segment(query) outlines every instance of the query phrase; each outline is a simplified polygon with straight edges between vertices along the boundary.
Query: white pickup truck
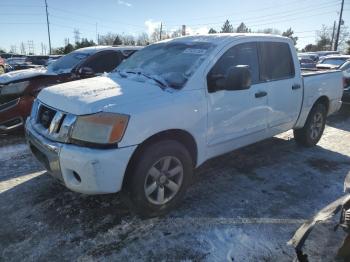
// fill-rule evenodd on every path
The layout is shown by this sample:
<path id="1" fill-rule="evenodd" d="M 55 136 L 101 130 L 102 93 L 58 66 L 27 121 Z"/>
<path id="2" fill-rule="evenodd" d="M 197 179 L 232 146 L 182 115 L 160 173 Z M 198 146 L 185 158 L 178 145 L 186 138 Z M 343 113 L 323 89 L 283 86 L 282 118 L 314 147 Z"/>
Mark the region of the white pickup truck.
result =
<path id="1" fill-rule="evenodd" d="M 334 113 L 340 108 L 343 89 L 341 72 L 310 72 L 302 74 L 292 40 L 283 37 L 257 34 L 222 34 L 217 35 L 190 36 L 161 42 L 148 46 L 125 61 L 114 72 L 99 77 L 52 86 L 41 91 L 26 122 L 27 141 L 35 157 L 45 166 L 49 173 L 71 190 L 87 194 L 100 194 L 124 192 L 134 210 L 145 216 L 153 216 L 165 213 L 180 201 L 190 183 L 194 169 L 209 159 L 294 128 L 295 141 L 308 147 L 315 145 L 322 136 L 327 115 Z"/>

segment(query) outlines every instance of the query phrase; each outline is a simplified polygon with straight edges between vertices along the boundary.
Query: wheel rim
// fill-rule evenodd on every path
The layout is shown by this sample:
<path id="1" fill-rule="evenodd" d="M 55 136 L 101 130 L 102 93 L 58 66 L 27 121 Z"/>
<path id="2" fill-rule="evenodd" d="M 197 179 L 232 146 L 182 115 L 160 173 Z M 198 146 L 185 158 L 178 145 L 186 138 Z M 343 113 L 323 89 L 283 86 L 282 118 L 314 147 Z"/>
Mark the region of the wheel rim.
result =
<path id="1" fill-rule="evenodd" d="M 160 159 L 152 165 L 148 172 L 145 180 L 144 189 L 145 195 L 148 201 L 154 204 L 158 205 L 162 205 L 168 202 L 173 199 L 180 189 L 183 181 L 183 166 L 179 159 L 173 156 L 167 156 Z"/>
<path id="2" fill-rule="evenodd" d="M 313 118 L 310 128 L 310 135 L 311 139 L 315 140 L 319 137 L 322 132 L 323 126 L 323 117 L 322 113 L 316 113 Z"/>

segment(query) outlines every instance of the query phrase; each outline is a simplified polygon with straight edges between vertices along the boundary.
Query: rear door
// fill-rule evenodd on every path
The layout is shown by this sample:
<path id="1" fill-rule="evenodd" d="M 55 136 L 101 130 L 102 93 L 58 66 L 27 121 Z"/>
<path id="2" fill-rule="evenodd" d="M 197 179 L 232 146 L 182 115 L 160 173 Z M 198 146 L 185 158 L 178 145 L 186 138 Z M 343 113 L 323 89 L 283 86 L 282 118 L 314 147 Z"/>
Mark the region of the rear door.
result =
<path id="1" fill-rule="evenodd" d="M 293 127 L 298 118 L 302 104 L 303 95 L 302 82 L 299 67 L 296 63 L 291 51 L 291 46 L 286 42 L 259 42 L 258 47 L 260 71 L 260 81 L 266 85 L 268 96 L 268 104 L 269 108 L 268 123 L 270 130 L 275 133 L 286 131 Z"/>

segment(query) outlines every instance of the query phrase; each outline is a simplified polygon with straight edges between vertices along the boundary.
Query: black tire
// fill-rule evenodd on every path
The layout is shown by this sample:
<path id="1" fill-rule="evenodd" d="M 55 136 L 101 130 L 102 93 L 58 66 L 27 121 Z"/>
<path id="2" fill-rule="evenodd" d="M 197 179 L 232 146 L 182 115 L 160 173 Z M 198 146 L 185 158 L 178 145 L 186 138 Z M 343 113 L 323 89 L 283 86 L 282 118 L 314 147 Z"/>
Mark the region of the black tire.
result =
<path id="1" fill-rule="evenodd" d="M 187 149 L 179 142 L 171 140 L 163 140 L 150 145 L 143 149 L 139 155 L 132 164 L 132 169 L 127 176 L 127 180 L 125 185 L 124 194 L 131 210 L 144 217 L 151 217 L 163 215 L 179 204 L 187 189 L 191 182 L 193 174 L 193 163 L 190 155 Z M 169 173 L 176 167 L 181 166 L 183 171 L 176 176 L 182 175 L 181 183 L 177 181 L 180 185 L 178 185 L 177 193 L 171 197 L 166 197 L 167 192 L 169 196 L 173 193 L 168 187 L 170 182 L 170 175 L 166 174 L 159 170 L 164 167 L 162 163 L 163 159 L 171 159 L 168 168 Z M 157 170 L 161 172 L 160 176 L 167 177 L 169 180 L 161 184 L 160 179 L 155 179 L 151 174 L 151 167 L 157 167 Z M 152 203 L 151 200 L 158 201 L 151 198 L 158 198 L 158 190 L 163 190 L 163 197 L 168 202 L 161 204 Z M 156 183 L 157 187 L 151 195 L 146 196 L 146 188 L 151 185 L 147 184 L 150 179 L 153 185 Z M 171 179 L 176 179 L 174 175 Z"/>
<path id="2" fill-rule="evenodd" d="M 294 137 L 297 143 L 304 146 L 309 147 L 315 146 L 318 143 L 322 136 L 325 128 L 327 112 L 326 107 L 323 103 L 318 103 L 314 105 L 309 114 L 305 124 L 303 128 L 294 130 Z M 322 116 L 322 120 L 319 123 L 319 130 L 317 134 L 313 133 L 313 129 L 315 126 L 315 117 L 319 117 L 317 116 Z"/>

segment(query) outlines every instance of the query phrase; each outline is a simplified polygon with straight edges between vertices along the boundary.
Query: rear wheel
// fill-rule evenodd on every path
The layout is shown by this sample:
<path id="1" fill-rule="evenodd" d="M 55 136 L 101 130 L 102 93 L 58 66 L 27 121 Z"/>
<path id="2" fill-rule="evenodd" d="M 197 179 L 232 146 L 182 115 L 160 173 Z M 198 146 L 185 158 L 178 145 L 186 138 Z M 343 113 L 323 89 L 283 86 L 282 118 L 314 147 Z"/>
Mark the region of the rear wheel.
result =
<path id="1" fill-rule="evenodd" d="M 294 130 L 294 137 L 297 143 L 309 147 L 313 146 L 318 143 L 322 136 L 325 128 L 327 112 L 325 104 L 317 103 L 312 109 L 303 128 Z"/>
<path id="2" fill-rule="evenodd" d="M 132 210 L 145 217 L 149 217 L 161 215 L 166 213 L 178 204 L 181 200 L 192 178 L 193 168 L 191 156 L 185 147 L 177 141 L 168 140 L 154 143 L 143 150 L 139 157 L 135 160 L 134 167 L 132 171 L 127 178 L 127 182 L 126 187 L 128 199 Z"/>

